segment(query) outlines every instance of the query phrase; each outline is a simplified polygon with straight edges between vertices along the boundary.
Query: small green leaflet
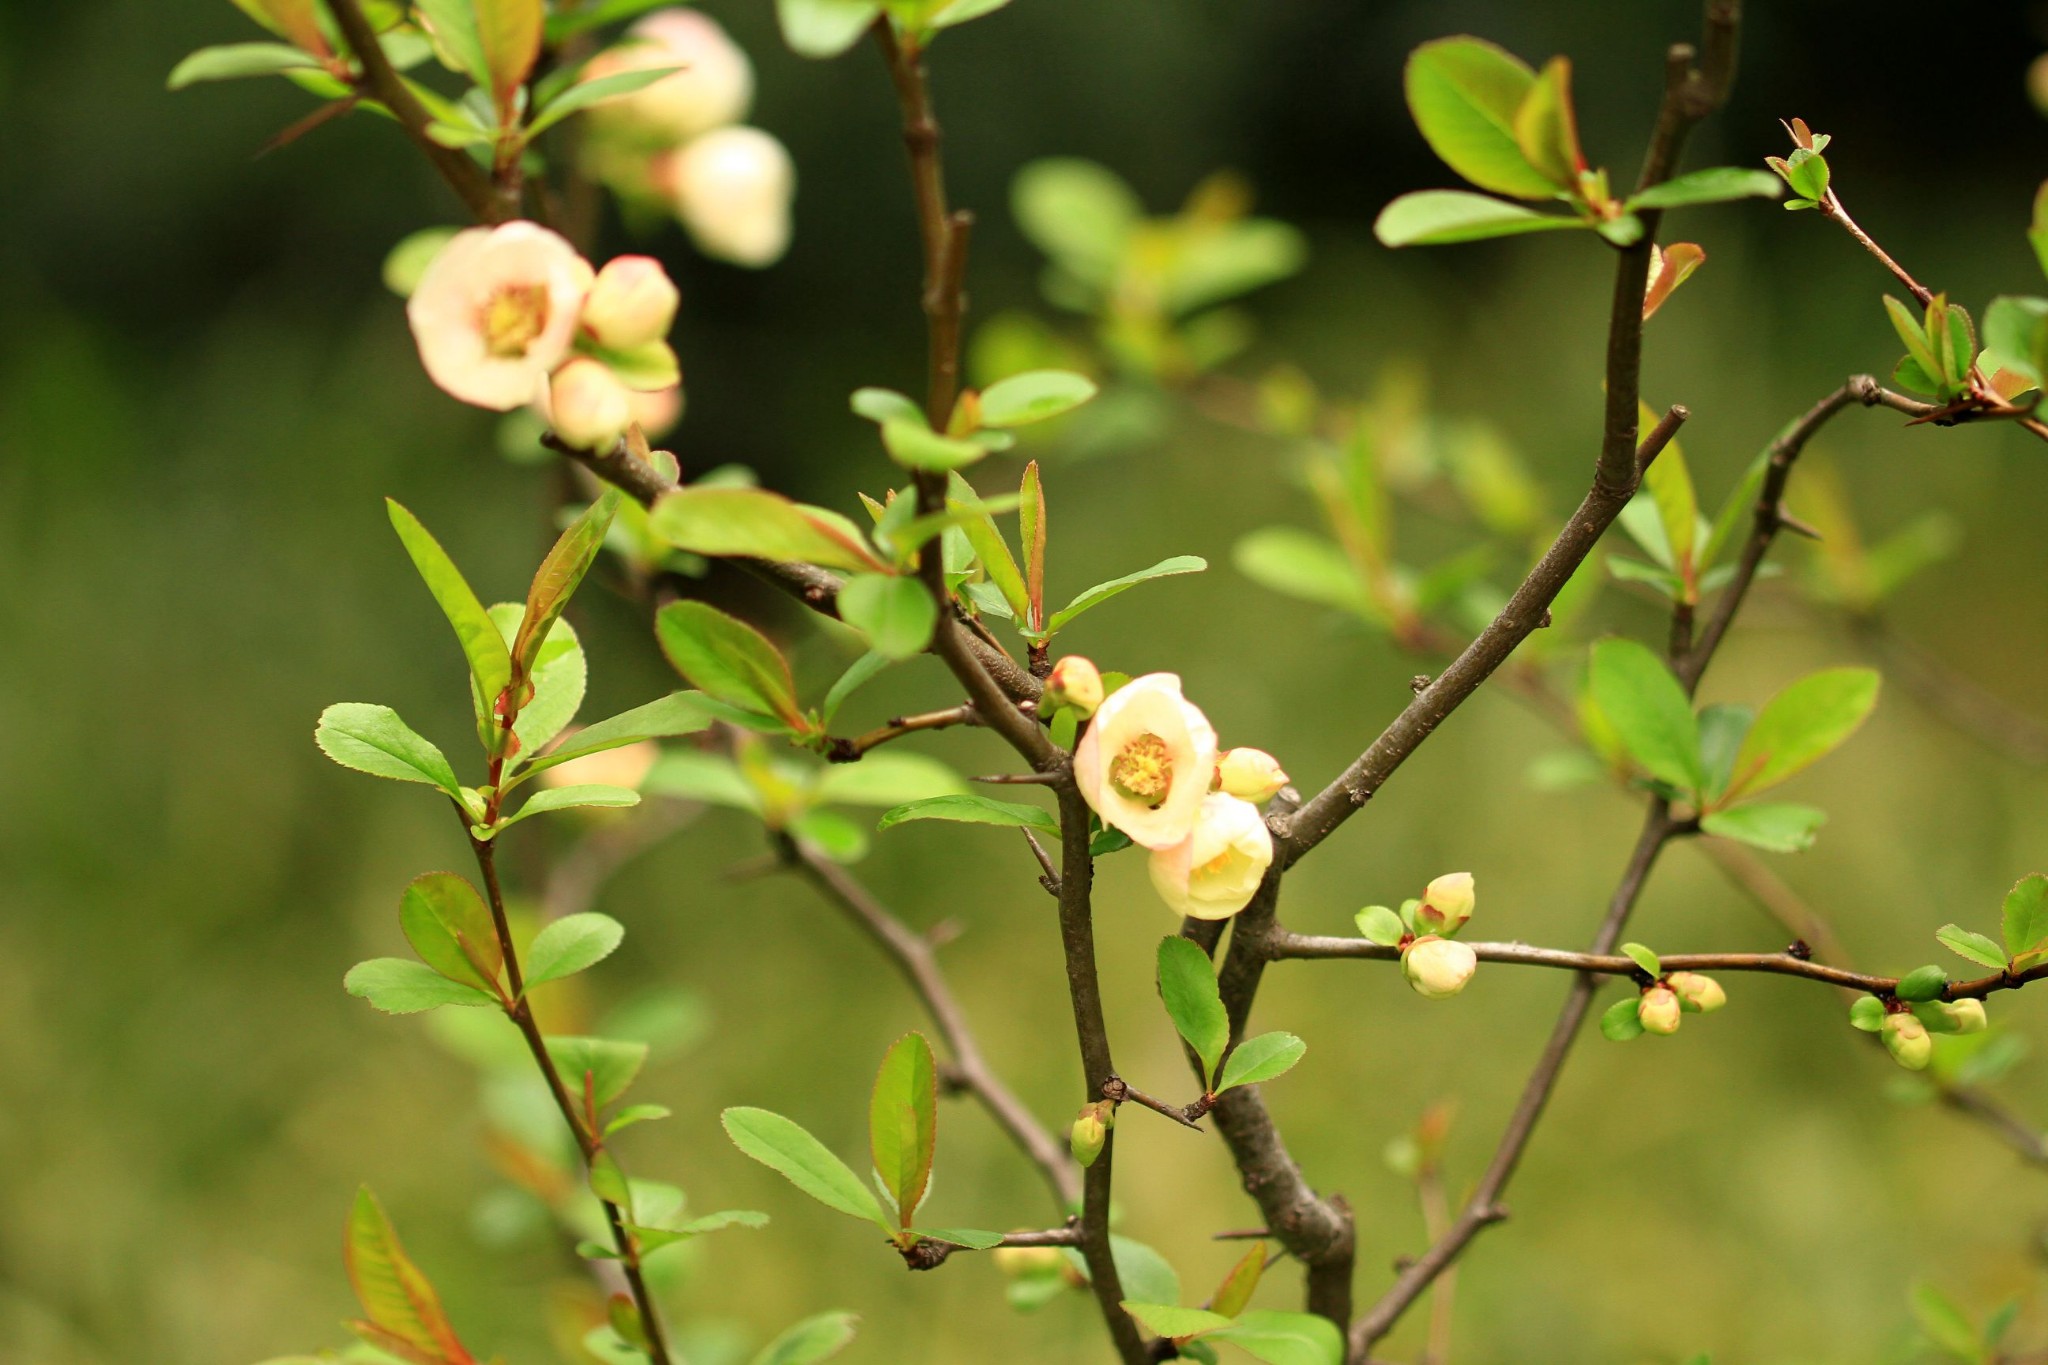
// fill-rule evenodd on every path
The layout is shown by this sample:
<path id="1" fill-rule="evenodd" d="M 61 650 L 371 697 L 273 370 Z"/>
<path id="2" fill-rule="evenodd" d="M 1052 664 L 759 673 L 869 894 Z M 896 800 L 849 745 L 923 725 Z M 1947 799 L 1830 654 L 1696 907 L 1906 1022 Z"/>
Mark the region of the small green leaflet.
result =
<path id="1" fill-rule="evenodd" d="M 1861 1031 L 1874 1033 L 1880 1031 L 1887 1012 L 1883 1003 L 1873 996 L 1864 995 L 1857 998 L 1851 1005 L 1849 1015 L 1851 1026 Z"/>
<path id="2" fill-rule="evenodd" d="M 736 1107 L 725 1110 L 721 1120 L 729 1137 L 742 1152 L 783 1175 L 802 1192 L 840 1212 L 872 1221 L 892 1236 L 895 1230 L 884 1217 L 878 1201 L 854 1172 L 794 1121 L 764 1109 Z"/>
<path id="3" fill-rule="evenodd" d="M 852 46 L 871 28 L 881 11 L 877 0 L 776 0 L 777 18 L 786 43 L 799 56 L 816 59 L 834 58 Z"/>
<path id="4" fill-rule="evenodd" d="M 466 879 L 452 872 L 430 872 L 414 879 L 401 896 L 399 921 L 406 938 L 423 962 L 449 979 L 495 994 L 502 963 L 502 946 L 498 938 L 494 920 L 480 893 Z"/>
<path id="5" fill-rule="evenodd" d="M 1913 970 L 1901 978 L 1895 990 L 1899 998 L 1911 1002 L 1922 1002 L 1932 1000 L 1940 996 L 1947 983 L 1947 976 L 1944 970 L 1937 965 L 1930 964 Z"/>
<path id="6" fill-rule="evenodd" d="M 480 838 L 491 838 L 530 816 L 559 810 L 583 807 L 621 808 L 637 805 L 642 797 L 636 790 L 605 784 L 580 784 L 556 788 L 547 788 L 533 794 L 515 814 L 502 818 L 493 827 L 473 826 L 472 830 Z"/>
<path id="7" fill-rule="evenodd" d="M 2015 958 L 2039 945 L 2048 935 L 2048 875 L 2035 873 L 2019 881 L 2007 895 L 2003 903 L 2002 920 L 2003 938 L 2008 954 Z"/>
<path id="8" fill-rule="evenodd" d="M 1814 673 L 1789 685 L 1760 709 L 1735 758 L 1732 778 L 1723 799 L 1734 800 L 1781 783 L 1831 752 L 1855 732 L 1877 703 L 1879 675 L 1869 668 L 1837 668 Z"/>
<path id="9" fill-rule="evenodd" d="M 1336 1324 L 1318 1315 L 1253 1309 L 1240 1315 L 1231 1325 L 1208 1334 L 1207 1340 L 1229 1342 L 1268 1365 L 1344 1365 L 1345 1344 Z"/>
<path id="10" fill-rule="evenodd" d="M 394 1014 L 416 1013 L 446 1005 L 476 1006 L 495 1003 L 492 997 L 471 986 L 446 978 L 422 962 L 399 958 L 376 958 L 355 965 L 344 978 L 344 988 L 349 994 L 362 998 L 383 1012 Z"/>
<path id="11" fill-rule="evenodd" d="M 1717 167 L 1703 169 L 1678 176 L 1630 197 L 1625 204 L 1627 210 L 1660 209 L 1722 202 L 1745 198 L 1778 198 L 1782 188 L 1781 179 L 1770 172 L 1738 167 Z"/>
<path id="12" fill-rule="evenodd" d="M 866 635 L 871 649 L 891 661 L 913 658 L 929 645 L 938 621 L 938 608 L 925 584 L 917 578 L 865 572 L 847 579 L 836 598 L 843 621 Z"/>
<path id="13" fill-rule="evenodd" d="M 1630 942 L 1622 945 L 1622 952 L 1628 957 L 1643 971 L 1653 977 L 1660 977 L 1662 973 L 1661 963 L 1657 955 L 1647 947 L 1639 943 Z"/>
<path id="14" fill-rule="evenodd" d="M 1682 687 L 1661 659 L 1641 643 L 1613 637 L 1594 645 L 1589 679 L 1593 700 L 1619 735 L 1632 757 L 1652 776 L 1679 788 L 1696 791 L 1704 784 L 1697 721 Z"/>
<path id="15" fill-rule="evenodd" d="M 1826 813 L 1814 807 L 1789 803 L 1760 803 L 1712 812 L 1701 818 L 1701 828 L 1705 833 L 1737 841 L 1772 852 L 1800 852 L 1811 846 L 1819 829 L 1826 821 Z"/>
<path id="16" fill-rule="evenodd" d="M 1405 193 L 1387 204 L 1374 221 L 1373 232 L 1382 245 L 1392 248 L 1419 245 L 1447 245 L 1540 231 L 1589 228 L 1592 224 L 1581 218 L 1538 212 L 1515 203 L 1465 191 L 1433 190 Z"/>
<path id="17" fill-rule="evenodd" d="M 287 44 L 267 42 L 250 42 L 206 47 L 190 53 L 174 67 L 167 81 L 167 89 L 174 91 L 199 83 L 282 73 L 289 70 L 320 68 L 320 61 L 307 53 Z"/>
<path id="18" fill-rule="evenodd" d="M 656 616 L 657 636 L 665 654 L 685 679 L 716 700 L 753 712 L 773 715 L 792 728 L 799 728 L 802 718 L 796 704 L 793 679 L 784 657 L 759 631 L 703 602 L 678 600 L 662 608 Z"/>
<path id="19" fill-rule="evenodd" d="M 1935 936 L 1938 942 L 1968 960 L 1996 970 L 2003 970 L 2007 964 L 2006 955 L 2000 951 L 1998 944 L 1985 935 L 1964 929 L 1952 923 L 1937 930 Z"/>
<path id="20" fill-rule="evenodd" d="M 1408 930 L 1395 912 L 1384 906 L 1369 906 L 1357 912 L 1356 920 L 1362 936 L 1381 946 L 1396 946 Z"/>
<path id="21" fill-rule="evenodd" d="M 1412 117 L 1429 146 L 1451 169 L 1481 189 L 1537 201 L 1555 198 L 1561 187 L 1530 162 L 1514 133 L 1517 116 L 1536 83 L 1535 73 L 1522 61 L 1493 44 L 1468 36 L 1456 36 L 1425 43 L 1411 52 L 1404 70 L 1405 95 Z"/>
<path id="22" fill-rule="evenodd" d="M 460 801 L 460 787 L 445 756 L 437 747 L 417 734 L 388 706 L 346 702 L 332 704 L 321 713 L 315 734 L 316 743 L 335 763 L 361 772 L 402 781 L 435 785 Z"/>
<path id="23" fill-rule="evenodd" d="M 1603 1036 L 1613 1041 L 1631 1041 L 1645 1032 L 1638 1013 L 1639 996 L 1631 994 L 1611 1004 L 1603 1011 L 1600 1021 L 1600 1026 Z"/>
<path id="24" fill-rule="evenodd" d="M 648 1044 L 636 1041 L 580 1036 L 553 1036 L 546 1039 L 547 1050 L 574 1095 L 581 1097 L 588 1077 L 598 1105 L 605 1106 L 620 1097 L 637 1076 L 649 1052 Z"/>
<path id="25" fill-rule="evenodd" d="M 988 386 L 980 395 L 980 415 L 983 425 L 1004 428 L 1034 423 L 1064 414 L 1092 399 L 1097 393 L 1097 385 L 1082 375 L 1056 370 L 1041 370 L 1016 374 Z"/>
<path id="26" fill-rule="evenodd" d="M 1065 607 L 1054 613 L 1047 625 L 1047 635 L 1059 630 L 1083 613 L 1133 586 L 1155 578 L 1198 572 L 1207 569 L 1207 562 L 1200 557 L 1183 555 L 1171 557 L 1143 570 L 1093 586 L 1080 594 Z"/>
<path id="27" fill-rule="evenodd" d="M 587 912 L 567 916 L 550 923 L 536 935 L 527 953 L 525 982 L 529 987 L 575 974 L 585 970 L 611 954 L 623 939 L 624 929 L 617 921 L 601 913 Z"/>
<path id="28" fill-rule="evenodd" d="M 1004 1234 L 986 1230 L 968 1229 L 935 1229 L 913 1228 L 908 1230 L 912 1236 L 932 1241 L 942 1242 L 972 1250 L 988 1250 L 1000 1245 L 1003 1240 Z"/>
<path id="29" fill-rule="evenodd" d="M 1002 802 L 979 796 L 955 794 L 933 797 L 906 803 L 888 811 L 878 821 L 877 830 L 882 831 L 908 821 L 934 819 L 959 822 L 1021 827 L 1055 837 L 1060 834 L 1058 822 L 1051 814 L 1038 807 Z"/>
<path id="30" fill-rule="evenodd" d="M 853 1340 L 859 1320 L 857 1315 L 842 1311 L 832 1311 L 802 1320 L 779 1335 L 752 1359 L 751 1365 L 815 1365 L 835 1355 Z"/>
<path id="31" fill-rule="evenodd" d="M 1294 1034 L 1283 1032 L 1269 1032 L 1246 1040 L 1231 1051 L 1215 1089 L 1219 1093 L 1241 1086 L 1263 1083 L 1284 1074 L 1300 1061 L 1306 1050 L 1306 1043 Z"/>
<path id="32" fill-rule="evenodd" d="M 564 762 L 654 738 L 671 737 L 701 732 L 716 719 L 701 693 L 680 691 L 580 729 L 551 751 L 527 764 L 518 777 L 505 784 L 508 788 L 534 774 Z"/>
<path id="33" fill-rule="evenodd" d="M 419 574 L 458 637 L 486 714 L 510 681 L 511 659 L 508 643 L 446 551 L 411 511 L 394 500 L 386 499 L 388 517 Z"/>
<path id="34" fill-rule="evenodd" d="M 1207 953 L 1195 942 L 1176 935 L 1161 940 L 1157 952 L 1157 986 L 1163 1003 L 1178 1033 L 1202 1062 L 1205 1084 L 1213 1083 L 1230 1035 L 1229 1020 L 1219 994 L 1214 967 Z"/>
<path id="35" fill-rule="evenodd" d="M 1172 1339 L 1191 1337 L 1231 1325 L 1232 1318 L 1202 1309 L 1127 1301 L 1120 1306 L 1154 1335 Z"/>

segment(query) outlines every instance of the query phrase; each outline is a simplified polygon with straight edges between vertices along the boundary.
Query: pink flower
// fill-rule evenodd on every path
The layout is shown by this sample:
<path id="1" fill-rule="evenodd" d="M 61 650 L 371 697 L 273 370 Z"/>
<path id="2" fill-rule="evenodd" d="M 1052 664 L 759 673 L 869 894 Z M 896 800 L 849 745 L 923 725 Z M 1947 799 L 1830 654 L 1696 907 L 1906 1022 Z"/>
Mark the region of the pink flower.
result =
<path id="1" fill-rule="evenodd" d="M 1082 796 L 1103 821 L 1150 850 L 1168 849 L 1188 839 L 1214 775 L 1217 737 L 1201 711 L 1183 699 L 1178 675 L 1157 672 L 1133 679 L 1104 700 L 1073 755 L 1074 774 Z"/>
<path id="2" fill-rule="evenodd" d="M 599 54 L 584 67 L 584 81 L 635 71 L 672 67 L 681 69 L 637 91 L 603 100 L 591 109 L 599 125 L 673 145 L 746 117 L 755 85 L 749 59 L 717 22 L 693 9 L 673 8 L 652 13 L 631 28 L 624 42 Z"/>
<path id="3" fill-rule="evenodd" d="M 456 234 L 426 268 L 408 302 L 407 315 L 426 371 L 436 385 L 464 402 L 503 412 L 536 400 L 548 373 L 567 356 L 576 334 L 580 310 L 594 275 L 590 266 L 563 237 L 530 222 L 515 221 L 492 228 L 472 228 Z"/>
<path id="4" fill-rule="evenodd" d="M 1154 887 L 1172 910 L 1184 916 L 1209 920 L 1228 918 L 1243 909 L 1255 893 L 1274 855 L 1270 834 L 1257 808 L 1249 802 L 1222 792 L 1204 797 L 1190 836 L 1178 845 L 1151 853 L 1149 869 Z"/>
<path id="5" fill-rule="evenodd" d="M 677 215 L 701 251 L 715 258 L 754 268 L 771 265 L 786 251 L 791 233 L 790 210 L 796 176 L 788 152 L 774 136 L 754 127 L 721 127 L 692 140 L 661 163 L 656 175 L 669 188 Z"/>

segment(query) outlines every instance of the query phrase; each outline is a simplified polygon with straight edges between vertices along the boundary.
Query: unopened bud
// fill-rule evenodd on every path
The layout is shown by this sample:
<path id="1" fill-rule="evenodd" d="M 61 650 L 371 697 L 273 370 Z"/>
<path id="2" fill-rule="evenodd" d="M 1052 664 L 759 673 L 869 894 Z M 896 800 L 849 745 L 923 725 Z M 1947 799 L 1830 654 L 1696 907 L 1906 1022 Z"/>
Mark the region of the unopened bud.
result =
<path id="1" fill-rule="evenodd" d="M 1718 982 L 1711 978 L 1697 973 L 1679 971 L 1671 973 L 1666 979 L 1671 989 L 1675 991 L 1683 1002 L 1702 1013 L 1710 1013 L 1724 1006 L 1726 1002 L 1725 992 Z"/>
<path id="2" fill-rule="evenodd" d="M 1931 1060 L 1933 1046 L 1931 1038 L 1922 1022 L 1910 1013 L 1902 1012 L 1887 1015 L 1882 1028 L 1882 1038 L 1887 1049 L 1898 1064 L 1910 1070 L 1924 1070 Z"/>
<path id="3" fill-rule="evenodd" d="M 1662 1035 L 1674 1034 L 1680 1026 L 1682 1009 L 1678 996 L 1669 986 L 1657 985 L 1642 993 L 1638 1003 L 1638 1017 L 1645 1031 Z"/>
<path id="4" fill-rule="evenodd" d="M 1104 697 L 1103 682 L 1097 667 L 1086 657 L 1069 655 L 1057 661 L 1045 681 L 1043 695 L 1049 709 L 1056 706 L 1074 710 L 1081 719 L 1089 718 L 1101 704 Z"/>
<path id="5" fill-rule="evenodd" d="M 732 126 L 715 129 L 689 141 L 667 161 L 665 173 L 680 220 L 704 254 L 747 267 L 766 267 L 781 257 L 788 245 L 791 231 L 790 206 L 795 186 L 795 169 L 786 149 L 771 135 L 754 127 Z"/>
<path id="6" fill-rule="evenodd" d="M 1290 779 L 1273 755 L 1256 748 L 1240 747 L 1231 749 L 1222 754 L 1217 765 L 1217 786 L 1225 793 L 1256 804 L 1270 800 Z"/>
<path id="7" fill-rule="evenodd" d="M 679 304 L 679 291 L 658 261 L 640 254 L 613 258 L 598 272 L 583 305 L 579 325 L 599 346 L 626 351 L 667 337 Z"/>
<path id="8" fill-rule="evenodd" d="M 1471 946 L 1432 935 L 1424 935 L 1413 940 L 1402 954 L 1403 974 L 1414 991 L 1429 999 L 1446 999 L 1462 991 L 1476 970 L 1477 956 Z"/>
<path id="9" fill-rule="evenodd" d="M 549 385 L 548 420 L 555 433 L 574 448 L 588 450 L 609 448 L 624 432 L 632 420 L 629 392 L 608 367 L 591 357 L 573 358 L 554 373 Z"/>
<path id="10" fill-rule="evenodd" d="M 1473 876 L 1469 871 L 1440 875 L 1430 882 L 1415 913 L 1418 927 L 1441 934 L 1454 935 L 1471 916 L 1476 902 Z"/>
<path id="11" fill-rule="evenodd" d="M 1012 1279 L 1033 1279 L 1057 1274 L 1066 1260 L 1058 1248 L 1046 1246 L 1001 1246 L 994 1249 L 992 1259 L 1001 1273 Z"/>
<path id="12" fill-rule="evenodd" d="M 1955 1026 L 1958 1033 L 1965 1034 L 1980 1032 L 1988 1028 L 1988 1019 L 1985 1006 L 1981 999 L 1967 998 L 1943 1004 L 1943 1009 Z"/>
<path id="13" fill-rule="evenodd" d="M 1106 1100 L 1082 1108 L 1070 1131 L 1070 1152 L 1084 1168 L 1092 1165 L 1101 1152 L 1114 1119 L 1114 1105 Z"/>

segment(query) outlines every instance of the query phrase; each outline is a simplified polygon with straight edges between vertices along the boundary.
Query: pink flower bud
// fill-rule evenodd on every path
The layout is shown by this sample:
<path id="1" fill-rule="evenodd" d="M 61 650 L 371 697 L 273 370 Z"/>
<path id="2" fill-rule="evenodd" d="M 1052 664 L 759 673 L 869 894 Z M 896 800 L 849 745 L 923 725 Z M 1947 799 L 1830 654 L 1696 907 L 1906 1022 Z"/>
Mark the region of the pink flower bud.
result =
<path id="1" fill-rule="evenodd" d="M 1931 1037 L 1920 1020 L 1908 1012 L 1887 1014 L 1882 1027 L 1882 1038 L 1887 1049 L 1898 1064 L 1909 1070 L 1924 1070 L 1932 1059 L 1933 1044 Z"/>
<path id="2" fill-rule="evenodd" d="M 589 111 L 597 129 L 638 141 L 673 145 L 746 117 L 755 83 L 749 58 L 714 20 L 694 9 L 674 8 L 652 13 L 631 28 L 623 42 L 597 55 L 585 66 L 582 79 L 588 81 L 628 72 L 673 67 L 680 69 L 636 91 L 600 101 Z"/>
<path id="3" fill-rule="evenodd" d="M 1638 1017 L 1645 1031 L 1667 1036 L 1675 1033 L 1680 1026 L 1682 1007 L 1675 991 L 1665 985 L 1657 985 L 1642 993 L 1638 1003 Z"/>
<path id="4" fill-rule="evenodd" d="M 1221 791 L 1237 798 L 1257 804 L 1268 800 L 1287 784 L 1289 777 L 1272 755 L 1256 748 L 1238 747 L 1227 751 L 1220 757 L 1217 767 L 1217 783 Z"/>
<path id="5" fill-rule="evenodd" d="M 1097 667 L 1086 657 L 1069 655 L 1062 658 L 1054 664 L 1044 684 L 1044 696 L 1048 705 L 1073 709 L 1082 719 L 1091 718 L 1105 697 L 1103 683 Z"/>
<path id="6" fill-rule="evenodd" d="M 651 439 L 658 439 L 676 426 L 682 415 L 684 405 L 681 386 L 675 385 L 662 389 L 644 392 L 629 390 L 629 402 L 633 423 L 639 426 L 643 435 Z"/>
<path id="7" fill-rule="evenodd" d="M 1703 1013 L 1713 1012 L 1726 1004 L 1725 990 L 1712 978 L 1696 973 L 1681 971 L 1670 973 L 1666 980 L 1671 989 L 1677 993 L 1682 1002 Z"/>
<path id="8" fill-rule="evenodd" d="M 549 387 L 548 420 L 554 431 L 568 444 L 579 449 L 606 449 L 618 440 L 632 421 L 630 393 L 604 364 L 590 357 L 575 357 L 554 373 Z"/>
<path id="9" fill-rule="evenodd" d="M 1469 871 L 1440 875 L 1430 882 L 1416 911 L 1416 923 L 1420 929 L 1446 935 L 1454 935 L 1471 916 L 1476 902 L 1473 876 Z"/>
<path id="10" fill-rule="evenodd" d="M 678 216 L 700 250 L 711 257 L 754 268 L 771 265 L 786 251 L 791 234 L 790 209 L 796 174 L 786 149 L 770 134 L 751 127 L 735 126 L 715 129 L 690 141 L 665 162 L 664 172 Z"/>
<path id="11" fill-rule="evenodd" d="M 1476 954 L 1469 945 L 1431 935 L 1423 935 L 1413 940 L 1403 952 L 1401 959 L 1404 976 L 1414 990 L 1428 999 L 1444 999 L 1455 995 L 1464 989 L 1476 970 Z"/>
<path id="12" fill-rule="evenodd" d="M 648 256 L 631 255 L 614 258 L 598 272 L 582 307 L 580 328 L 600 346 L 616 350 L 628 350 L 665 338 L 672 324 L 679 302 L 679 292 L 660 264 Z"/>

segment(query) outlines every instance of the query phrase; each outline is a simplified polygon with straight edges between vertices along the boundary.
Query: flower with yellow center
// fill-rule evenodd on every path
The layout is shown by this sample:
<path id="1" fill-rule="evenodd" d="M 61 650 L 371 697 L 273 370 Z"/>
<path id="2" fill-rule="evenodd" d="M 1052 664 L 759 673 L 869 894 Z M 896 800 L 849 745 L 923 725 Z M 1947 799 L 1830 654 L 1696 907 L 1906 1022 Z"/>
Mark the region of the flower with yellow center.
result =
<path id="1" fill-rule="evenodd" d="M 504 412 L 537 399 L 548 374 L 567 356 L 576 334 L 580 309 L 594 277 L 590 265 L 560 235 L 530 222 L 515 221 L 492 228 L 467 229 L 451 238 L 423 273 L 407 304 L 408 320 L 427 373 L 436 385 L 464 402 Z"/>
<path id="2" fill-rule="evenodd" d="M 1254 895 L 1274 855 L 1270 834 L 1258 809 L 1249 802 L 1222 792 L 1205 796 L 1190 835 L 1183 843 L 1151 853 L 1149 871 L 1155 888 L 1175 914 L 1211 921 L 1226 918 L 1242 910 Z"/>
<path id="3" fill-rule="evenodd" d="M 1216 735 L 1201 711 L 1183 699 L 1178 675 L 1157 672 L 1133 679 L 1103 701 L 1073 754 L 1074 775 L 1081 795 L 1104 822 L 1150 850 L 1169 849 L 1189 839 L 1216 767 Z"/>

